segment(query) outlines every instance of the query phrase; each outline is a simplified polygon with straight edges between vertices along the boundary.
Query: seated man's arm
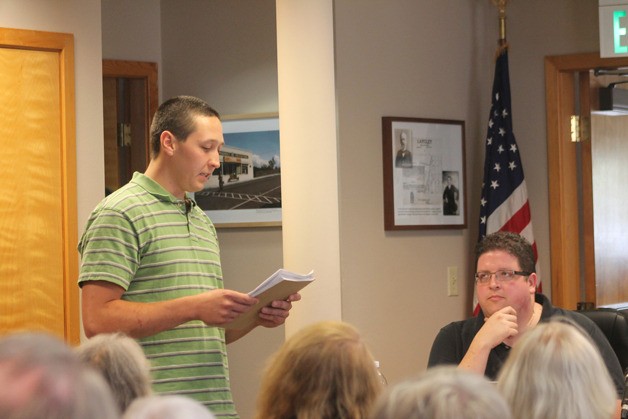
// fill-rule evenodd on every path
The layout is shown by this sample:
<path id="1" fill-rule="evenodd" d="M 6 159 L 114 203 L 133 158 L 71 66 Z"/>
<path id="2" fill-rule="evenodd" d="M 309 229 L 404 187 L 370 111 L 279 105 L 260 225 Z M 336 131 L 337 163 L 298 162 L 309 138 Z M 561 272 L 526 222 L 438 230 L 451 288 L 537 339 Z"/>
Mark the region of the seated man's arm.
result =
<path id="1" fill-rule="evenodd" d="M 486 319 L 484 324 L 473 339 L 465 355 L 459 365 L 460 368 L 482 374 L 484 374 L 487 366 L 488 360 L 491 350 L 508 338 L 515 336 L 518 332 L 518 328 L 516 312 L 512 307 L 508 306 L 494 313 Z"/>
<path id="2" fill-rule="evenodd" d="M 437 336 L 432 347 L 427 367 L 441 364 L 455 364 L 466 370 L 474 371 L 480 374 L 485 374 L 489 356 L 492 349 L 509 337 L 517 334 L 517 326 L 515 310 L 510 307 L 505 307 L 492 315 L 473 337 L 468 337 L 471 341 L 466 348 L 462 334 L 463 330 L 462 323 L 453 323 L 442 329 Z"/>
<path id="3" fill-rule="evenodd" d="M 462 335 L 462 322 L 454 322 L 442 328 L 437 335 L 432 345 L 428 361 L 428 368 L 439 365 L 458 365 L 464 356 L 464 347 Z"/>

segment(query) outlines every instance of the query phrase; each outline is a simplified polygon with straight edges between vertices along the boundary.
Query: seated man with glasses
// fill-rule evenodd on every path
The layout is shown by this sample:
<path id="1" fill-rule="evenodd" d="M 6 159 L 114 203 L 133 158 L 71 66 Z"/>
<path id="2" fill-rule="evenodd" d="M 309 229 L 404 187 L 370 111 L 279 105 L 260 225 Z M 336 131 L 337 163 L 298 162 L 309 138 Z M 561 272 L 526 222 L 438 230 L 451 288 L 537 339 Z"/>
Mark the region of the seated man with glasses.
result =
<path id="1" fill-rule="evenodd" d="M 434 341 L 429 358 L 428 367 L 443 364 L 457 364 L 460 368 L 477 372 L 495 380 L 512 347 L 525 331 L 558 315 L 571 318 L 589 334 L 599 349 L 617 389 L 618 397 L 622 398 L 624 386 L 624 378 L 618 359 L 603 333 L 590 319 L 576 312 L 552 306 L 548 298 L 536 292 L 537 279 L 533 248 L 527 240 L 518 234 L 507 232 L 497 232 L 487 236 L 476 245 L 475 254 L 476 259 L 475 288 L 481 310 L 478 316 L 451 323 L 441 329 Z"/>

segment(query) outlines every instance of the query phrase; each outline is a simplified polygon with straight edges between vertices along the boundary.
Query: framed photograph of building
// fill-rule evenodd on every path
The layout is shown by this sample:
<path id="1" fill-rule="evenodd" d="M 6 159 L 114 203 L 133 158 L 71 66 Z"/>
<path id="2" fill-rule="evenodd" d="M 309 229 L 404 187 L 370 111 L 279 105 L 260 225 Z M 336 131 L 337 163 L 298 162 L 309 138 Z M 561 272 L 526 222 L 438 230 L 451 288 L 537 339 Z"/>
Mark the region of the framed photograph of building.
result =
<path id="1" fill-rule="evenodd" d="M 384 191 L 384 230 L 434 229 L 457 229 L 466 228 L 466 191 L 464 121 L 399 117 L 382 117 L 383 145 Z"/>
<path id="2" fill-rule="evenodd" d="M 218 228 L 281 226 L 281 168 L 279 134 L 279 119 L 277 114 L 256 114 L 252 115 L 221 117 L 225 142 L 220 154 L 221 167 L 215 170 L 202 191 L 195 193 L 194 197 L 197 203 L 206 213 Z"/>

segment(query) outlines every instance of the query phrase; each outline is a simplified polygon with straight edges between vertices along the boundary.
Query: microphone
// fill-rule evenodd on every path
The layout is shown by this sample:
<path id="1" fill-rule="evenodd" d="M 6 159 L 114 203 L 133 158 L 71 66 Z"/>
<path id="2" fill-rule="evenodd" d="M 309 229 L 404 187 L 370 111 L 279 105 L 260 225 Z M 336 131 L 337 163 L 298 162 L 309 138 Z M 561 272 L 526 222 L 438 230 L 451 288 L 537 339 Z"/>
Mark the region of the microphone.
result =
<path id="1" fill-rule="evenodd" d="M 191 210 L 193 205 L 192 200 L 186 197 L 185 199 L 184 197 L 184 202 L 186 210 L 186 214 L 188 214 Z"/>
<path id="2" fill-rule="evenodd" d="M 621 419 L 628 419 L 628 368 L 626 368 L 625 373 L 625 384 L 623 396 L 621 404 Z"/>

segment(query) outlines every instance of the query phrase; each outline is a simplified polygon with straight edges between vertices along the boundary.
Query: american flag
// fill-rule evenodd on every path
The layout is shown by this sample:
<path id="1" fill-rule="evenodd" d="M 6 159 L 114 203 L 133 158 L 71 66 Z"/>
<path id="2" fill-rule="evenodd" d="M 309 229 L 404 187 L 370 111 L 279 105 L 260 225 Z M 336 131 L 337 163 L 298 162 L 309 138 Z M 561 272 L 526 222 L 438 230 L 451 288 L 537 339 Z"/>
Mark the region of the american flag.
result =
<path id="1" fill-rule="evenodd" d="M 529 241 L 533 246 L 536 261 L 538 259 L 536 245 L 534 240 L 526 184 L 518 147 L 515 138 L 512 124 L 511 101 L 507 49 L 503 48 L 496 61 L 492 95 L 492 103 L 489 116 L 487 136 L 485 144 L 486 148 L 481 201 L 479 231 L 479 241 L 487 235 L 497 231 L 509 231 L 519 233 Z M 475 316 L 479 311 L 479 305 L 475 293 L 473 304 Z M 536 286 L 541 292 L 541 283 Z"/>

